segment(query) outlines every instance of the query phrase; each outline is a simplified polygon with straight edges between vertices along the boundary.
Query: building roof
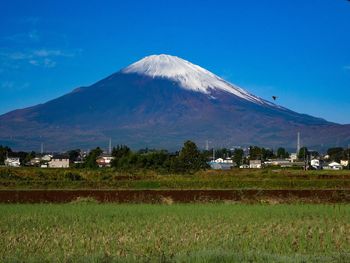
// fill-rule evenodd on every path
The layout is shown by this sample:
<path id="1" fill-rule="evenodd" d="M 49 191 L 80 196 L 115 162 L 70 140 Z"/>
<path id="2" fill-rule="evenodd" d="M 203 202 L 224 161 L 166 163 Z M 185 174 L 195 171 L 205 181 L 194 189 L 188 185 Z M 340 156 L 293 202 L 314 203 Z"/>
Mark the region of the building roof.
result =
<path id="1" fill-rule="evenodd" d="M 62 155 L 58 154 L 59 155 L 55 155 L 51 158 L 54 159 L 68 159 L 70 158 L 66 155 Z"/>

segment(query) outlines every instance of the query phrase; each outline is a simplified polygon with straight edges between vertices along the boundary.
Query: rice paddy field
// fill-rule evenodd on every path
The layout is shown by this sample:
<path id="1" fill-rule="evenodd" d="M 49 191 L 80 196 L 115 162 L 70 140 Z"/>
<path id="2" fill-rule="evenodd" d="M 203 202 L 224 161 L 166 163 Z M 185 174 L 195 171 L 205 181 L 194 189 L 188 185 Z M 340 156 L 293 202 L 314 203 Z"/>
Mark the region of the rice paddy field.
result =
<path id="1" fill-rule="evenodd" d="M 200 171 L 194 174 L 187 174 L 183 175 L 175 174 L 164 174 L 146 170 L 137 170 L 119 171 L 112 169 L 48 169 L 24 167 L 20 168 L 12 168 L 0 167 L 0 190 L 7 189 L 137 189 L 141 190 L 146 189 L 350 189 L 350 170 L 332 171 L 327 170 L 313 171 L 304 171 L 302 170 L 274 168 L 268 169 L 234 169 L 227 171 L 216 171 L 212 170 Z"/>
<path id="2" fill-rule="evenodd" d="M 166 204 L 128 204 L 98 203 L 87 199 L 67 204 L 0 204 L 0 262 L 350 262 L 350 204 L 327 205 L 319 204 L 279 204 L 275 205 L 222 203 L 200 204 L 174 204 L 170 201 Z"/>

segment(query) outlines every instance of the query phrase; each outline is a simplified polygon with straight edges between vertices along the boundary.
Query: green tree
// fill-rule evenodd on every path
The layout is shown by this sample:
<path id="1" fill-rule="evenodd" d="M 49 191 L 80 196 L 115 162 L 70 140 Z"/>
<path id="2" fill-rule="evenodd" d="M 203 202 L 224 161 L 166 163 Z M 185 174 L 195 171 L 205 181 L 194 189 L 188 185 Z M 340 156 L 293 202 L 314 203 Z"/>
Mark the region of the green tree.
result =
<path id="1" fill-rule="evenodd" d="M 333 147 L 335 148 L 330 148 L 327 150 L 327 154 L 329 155 L 331 160 L 338 162 L 340 162 L 340 160 L 344 157 L 345 153 L 344 149 L 340 147 Z"/>
<path id="2" fill-rule="evenodd" d="M 125 169 L 129 167 L 132 163 L 132 161 L 134 161 L 138 158 L 136 157 L 140 154 L 133 154 L 129 147 L 125 145 L 117 145 L 117 147 L 113 147 L 112 154 L 111 154 L 114 158 L 111 165 L 116 168 L 121 168 Z M 130 158 L 132 155 L 132 159 Z"/>
<path id="3" fill-rule="evenodd" d="M 262 149 L 256 146 L 250 146 L 249 149 L 249 154 L 250 160 L 262 159 Z"/>
<path id="4" fill-rule="evenodd" d="M 274 154 L 273 150 L 264 148 L 262 148 L 261 151 L 262 160 L 264 161 L 268 159 L 274 158 Z"/>
<path id="5" fill-rule="evenodd" d="M 12 151 L 9 147 L 0 145 L 0 165 L 4 165 L 4 160 L 5 162 L 6 157 L 9 153 L 9 156 L 12 152 Z"/>
<path id="6" fill-rule="evenodd" d="M 100 147 L 98 147 L 92 150 L 91 150 L 86 158 L 84 163 L 84 167 L 91 168 L 96 168 L 98 167 L 96 161 L 97 159 L 102 153 L 103 152 Z"/>
<path id="7" fill-rule="evenodd" d="M 190 141 L 186 141 L 178 156 L 174 161 L 173 165 L 175 165 L 175 171 L 182 173 L 193 173 L 201 169 L 205 169 L 208 166 L 206 162 L 205 158 L 200 152 L 197 147 L 197 146 L 194 142 Z"/>
<path id="8" fill-rule="evenodd" d="M 287 158 L 289 157 L 289 153 L 285 150 L 286 149 L 281 147 L 277 149 L 277 158 Z"/>
<path id="9" fill-rule="evenodd" d="M 244 153 L 243 149 L 236 148 L 235 150 L 234 148 L 233 155 L 233 160 L 236 164 L 238 168 L 241 164 L 242 164 L 244 155 Z"/>
<path id="10" fill-rule="evenodd" d="M 71 150 L 67 152 L 67 154 L 71 163 L 72 163 L 77 160 L 77 159 L 80 155 L 80 151 L 81 153 L 80 149 L 73 149 L 75 150 Z"/>
<path id="11" fill-rule="evenodd" d="M 300 148 L 298 155 L 298 159 L 300 160 L 304 160 L 306 157 L 306 159 L 309 158 L 309 152 L 307 148 L 308 147 L 304 147 Z"/>
<path id="12" fill-rule="evenodd" d="M 36 153 L 33 151 L 29 153 L 28 152 L 24 160 L 24 164 L 28 164 L 34 157 L 35 159 Z"/>
<path id="13" fill-rule="evenodd" d="M 125 156 L 129 155 L 131 152 L 130 148 L 128 146 L 124 145 L 117 145 L 117 147 L 114 147 L 112 151 L 112 156 L 116 158 L 117 159 L 118 159 Z"/>

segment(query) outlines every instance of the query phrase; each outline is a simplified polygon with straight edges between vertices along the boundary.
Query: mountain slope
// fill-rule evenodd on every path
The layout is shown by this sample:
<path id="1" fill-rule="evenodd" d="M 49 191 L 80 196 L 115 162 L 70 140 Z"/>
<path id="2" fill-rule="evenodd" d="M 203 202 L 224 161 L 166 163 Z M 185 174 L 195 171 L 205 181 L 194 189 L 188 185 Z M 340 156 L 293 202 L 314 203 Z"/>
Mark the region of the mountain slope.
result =
<path id="1" fill-rule="evenodd" d="M 82 87 L 49 102 L 25 109 L 13 111 L 0 116 L 0 143 L 23 149 L 37 149 L 42 141 L 52 150 L 63 150 L 74 147 L 89 148 L 106 145 L 109 138 L 115 143 L 127 144 L 135 148 L 148 147 L 178 149 L 184 140 L 191 139 L 203 144 L 208 138 L 214 145 L 226 146 L 255 144 L 270 147 L 281 146 L 294 147 L 297 130 L 301 132 L 304 143 L 317 148 L 330 145 L 344 145 L 350 141 L 350 127 L 328 122 L 322 119 L 294 112 L 259 98 L 240 88 L 225 81 L 206 70 L 174 56 L 160 55 L 147 57 L 88 87 Z"/>

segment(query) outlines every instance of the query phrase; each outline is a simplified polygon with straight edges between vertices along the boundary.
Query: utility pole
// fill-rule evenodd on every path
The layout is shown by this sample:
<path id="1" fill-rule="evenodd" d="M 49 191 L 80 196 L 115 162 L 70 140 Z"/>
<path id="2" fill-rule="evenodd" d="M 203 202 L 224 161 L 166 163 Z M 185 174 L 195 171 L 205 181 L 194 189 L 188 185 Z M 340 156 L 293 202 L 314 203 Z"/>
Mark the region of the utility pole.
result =
<path id="1" fill-rule="evenodd" d="M 112 141 L 110 137 L 109 142 L 108 154 L 111 154 L 112 152 Z"/>
<path id="2" fill-rule="evenodd" d="M 348 144 L 348 168 L 350 171 L 350 144 Z"/>
<path id="3" fill-rule="evenodd" d="M 213 146 L 213 162 L 215 159 L 215 150 Z"/>
<path id="4" fill-rule="evenodd" d="M 297 154 L 299 154 L 300 148 L 300 132 L 298 132 L 297 135 Z"/>
<path id="5" fill-rule="evenodd" d="M 209 149 L 209 142 L 210 141 L 206 140 L 206 148 L 205 148 L 207 152 Z"/>
<path id="6" fill-rule="evenodd" d="M 41 146 L 41 155 L 43 155 L 44 149 L 44 143 L 42 141 Z"/>

